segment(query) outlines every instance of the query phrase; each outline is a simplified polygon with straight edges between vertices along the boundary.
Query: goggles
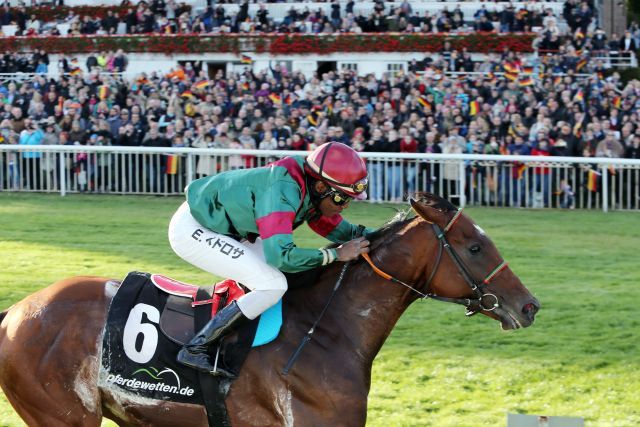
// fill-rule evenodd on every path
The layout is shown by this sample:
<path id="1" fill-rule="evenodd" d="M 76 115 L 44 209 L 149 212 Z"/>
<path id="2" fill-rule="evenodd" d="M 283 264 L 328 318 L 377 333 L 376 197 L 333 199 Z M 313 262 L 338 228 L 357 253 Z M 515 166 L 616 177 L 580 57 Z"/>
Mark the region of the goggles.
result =
<path id="1" fill-rule="evenodd" d="M 321 196 L 321 200 L 322 199 L 329 197 L 334 204 L 338 206 L 342 206 L 348 203 L 353 199 L 349 196 L 343 193 L 336 190 L 332 190 L 328 192 Z"/>

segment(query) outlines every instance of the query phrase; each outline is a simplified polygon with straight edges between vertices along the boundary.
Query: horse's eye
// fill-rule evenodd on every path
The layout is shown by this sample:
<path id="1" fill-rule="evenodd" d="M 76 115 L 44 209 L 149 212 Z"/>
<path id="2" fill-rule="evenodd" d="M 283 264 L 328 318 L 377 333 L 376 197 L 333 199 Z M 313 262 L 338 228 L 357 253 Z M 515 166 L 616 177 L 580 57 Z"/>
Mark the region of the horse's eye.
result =
<path id="1" fill-rule="evenodd" d="M 479 245 L 475 245 L 469 248 L 470 253 L 474 255 L 479 253 L 481 249 Z"/>

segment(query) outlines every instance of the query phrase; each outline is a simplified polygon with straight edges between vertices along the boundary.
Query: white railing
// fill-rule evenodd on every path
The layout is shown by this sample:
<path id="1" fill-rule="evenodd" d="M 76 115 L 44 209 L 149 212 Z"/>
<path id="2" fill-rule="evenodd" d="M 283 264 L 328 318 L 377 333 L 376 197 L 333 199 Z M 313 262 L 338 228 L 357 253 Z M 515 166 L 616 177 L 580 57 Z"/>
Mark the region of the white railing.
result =
<path id="1" fill-rule="evenodd" d="M 640 210 L 640 160 L 605 158 L 591 158 L 449 154 L 361 153 L 367 162 L 370 175 L 368 192 L 370 202 L 399 202 L 415 191 L 430 191 L 448 198 L 461 206 L 470 205 L 502 206 L 506 207 L 611 209 Z M 263 166 L 276 159 L 293 155 L 304 156 L 306 152 L 251 150 L 99 146 L 50 146 L 0 145 L 0 191 L 75 193 L 85 192 L 119 194 L 180 195 L 187 184 L 197 178 L 230 170 Z"/>
<path id="2" fill-rule="evenodd" d="M 419 12 L 420 16 L 424 16 L 425 11 L 435 15 L 440 12 L 446 7 L 450 12 L 459 6 L 464 15 L 465 21 L 474 21 L 473 15 L 484 6 L 489 11 L 500 11 L 511 4 L 518 10 L 525 8 L 529 10 L 543 11 L 550 8 L 555 16 L 562 17 L 563 2 L 542 2 L 538 3 L 522 2 L 515 2 L 511 3 L 506 1 L 496 2 L 466 1 L 448 1 L 444 3 L 433 1 L 412 1 L 411 5 L 413 12 Z M 331 17 L 331 2 L 296 2 L 280 3 L 264 3 L 264 8 L 269 11 L 268 18 L 280 21 L 286 16 L 292 7 L 301 12 L 308 8 L 309 11 L 314 12 L 321 9 L 327 17 Z M 366 16 L 374 12 L 375 3 L 371 1 L 361 1 L 354 4 L 354 13 Z M 220 4 L 224 8 L 226 15 L 234 15 L 239 11 L 240 2 L 232 4 Z M 401 6 L 401 1 L 385 2 L 385 13 Z M 249 15 L 254 18 L 261 4 L 251 3 L 248 10 Z M 341 16 L 345 16 L 346 6 L 346 0 L 341 5 Z M 196 14 L 203 10 L 195 9 Z"/>
<path id="3" fill-rule="evenodd" d="M 628 68 L 637 67 L 638 63 L 637 58 L 634 52 L 630 51 L 610 51 L 606 53 L 600 53 L 594 54 L 591 58 L 591 62 L 593 63 L 596 61 L 602 61 L 605 68 Z"/>

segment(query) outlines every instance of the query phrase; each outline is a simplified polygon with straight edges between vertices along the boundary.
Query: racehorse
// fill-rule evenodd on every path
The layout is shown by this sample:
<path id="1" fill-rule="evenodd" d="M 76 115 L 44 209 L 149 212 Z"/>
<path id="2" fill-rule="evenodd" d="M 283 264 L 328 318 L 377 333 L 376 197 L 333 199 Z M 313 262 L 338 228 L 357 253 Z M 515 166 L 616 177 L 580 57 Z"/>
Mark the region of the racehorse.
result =
<path id="1" fill-rule="evenodd" d="M 373 360 L 401 315 L 414 300 L 427 297 L 465 305 L 469 314 L 481 313 L 499 321 L 504 330 L 530 326 L 540 305 L 503 260 L 492 242 L 474 222 L 447 201 L 423 192 L 410 201 L 417 216 L 398 219 L 382 227 L 371 240 L 370 265 L 361 259 L 344 269 L 344 263 L 335 263 L 320 271 L 316 284 L 288 290 L 283 301 L 286 317 L 277 341 L 251 350 L 237 379 L 233 382 L 225 401 L 230 423 L 235 426 L 269 425 L 361 426 L 365 424 Z M 98 382 L 103 331 L 109 305 L 119 282 L 99 277 L 75 277 L 57 282 L 26 298 L 0 314 L 0 385 L 18 414 L 31 426 L 98 426 L 104 416 L 121 425 L 207 426 L 207 417 L 203 406 L 146 399 L 104 387 Z M 310 342 L 286 376 L 283 368 L 307 331 L 323 310 L 331 294 L 333 297 Z M 337 288 L 338 276 L 343 283 Z"/>

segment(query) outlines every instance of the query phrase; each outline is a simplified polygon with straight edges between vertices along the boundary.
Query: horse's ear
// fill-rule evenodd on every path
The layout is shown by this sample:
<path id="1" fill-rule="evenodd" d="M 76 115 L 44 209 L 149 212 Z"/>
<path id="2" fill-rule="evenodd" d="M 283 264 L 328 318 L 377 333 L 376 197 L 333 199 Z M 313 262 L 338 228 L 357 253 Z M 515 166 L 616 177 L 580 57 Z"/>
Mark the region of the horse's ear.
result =
<path id="1" fill-rule="evenodd" d="M 430 223 L 435 223 L 441 226 L 446 223 L 446 217 L 445 213 L 440 210 L 420 202 L 421 201 L 411 198 L 409 200 L 412 207 L 421 218 Z"/>

